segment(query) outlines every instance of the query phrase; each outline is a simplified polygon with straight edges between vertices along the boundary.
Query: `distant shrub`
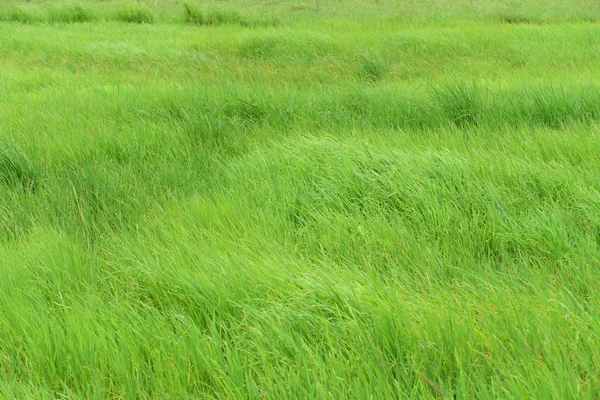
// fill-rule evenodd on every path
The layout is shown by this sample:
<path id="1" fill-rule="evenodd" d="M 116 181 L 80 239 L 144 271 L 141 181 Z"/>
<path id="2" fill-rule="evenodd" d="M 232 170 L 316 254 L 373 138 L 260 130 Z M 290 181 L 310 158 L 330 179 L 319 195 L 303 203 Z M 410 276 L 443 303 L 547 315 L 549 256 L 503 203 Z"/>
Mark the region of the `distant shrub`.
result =
<path id="1" fill-rule="evenodd" d="M 67 4 L 69 5 L 56 6 L 50 9 L 48 13 L 48 22 L 53 23 L 79 23 L 97 20 L 98 18 L 92 9 L 83 6 L 78 4 Z"/>
<path id="2" fill-rule="evenodd" d="M 40 20 L 39 16 L 33 13 L 18 6 L 13 6 L 6 9 L 0 11 L 0 20 L 5 21 L 17 22 L 23 24 L 31 24 L 39 21 Z"/>
<path id="3" fill-rule="evenodd" d="M 154 14 L 151 9 L 144 5 L 140 4 L 128 4 L 118 9 L 115 14 L 114 17 L 116 20 L 129 23 L 149 24 L 154 22 Z"/>

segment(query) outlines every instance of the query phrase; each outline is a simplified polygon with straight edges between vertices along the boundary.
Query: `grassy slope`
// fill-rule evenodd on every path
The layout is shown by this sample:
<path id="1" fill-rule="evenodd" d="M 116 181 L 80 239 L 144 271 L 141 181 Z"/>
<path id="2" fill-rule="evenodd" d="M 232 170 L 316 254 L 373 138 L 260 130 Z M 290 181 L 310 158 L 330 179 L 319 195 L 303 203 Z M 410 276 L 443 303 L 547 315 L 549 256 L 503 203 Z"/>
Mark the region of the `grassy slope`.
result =
<path id="1" fill-rule="evenodd" d="M 167 24 L 167 11 L 152 25 L 136 26 L 113 22 L 60 25 L 0 23 L 0 393 L 4 397 L 128 398 L 202 396 L 225 398 L 345 398 L 436 397 L 438 389 L 449 398 L 598 398 L 600 318 L 598 304 L 600 224 L 600 85 L 600 26 L 588 22 L 558 23 L 561 3 L 554 3 L 556 20 L 549 24 L 494 24 L 473 10 L 442 21 L 403 22 L 337 14 L 322 2 L 322 20 L 312 21 L 308 14 L 273 28 L 201 27 Z M 533 5 L 528 19 L 542 14 Z M 426 17 L 448 9 L 437 6 Z M 245 12 L 250 4 L 234 4 Z"/>

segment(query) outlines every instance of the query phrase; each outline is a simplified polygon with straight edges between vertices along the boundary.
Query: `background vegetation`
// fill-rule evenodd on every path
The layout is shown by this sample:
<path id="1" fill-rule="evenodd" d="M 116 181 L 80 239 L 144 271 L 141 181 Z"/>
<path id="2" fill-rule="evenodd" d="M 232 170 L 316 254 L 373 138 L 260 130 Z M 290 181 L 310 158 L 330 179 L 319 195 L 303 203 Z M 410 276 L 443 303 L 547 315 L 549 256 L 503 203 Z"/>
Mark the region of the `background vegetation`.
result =
<path id="1" fill-rule="evenodd" d="M 595 21 L 600 12 L 596 2 L 414 1 L 393 2 L 356 0 L 310 2 L 254 2 L 239 0 L 205 3 L 85 1 L 79 3 L 33 2 L 0 3 L 0 347 L 0 396 L 7 398 L 562 398 L 599 398 L 600 172 L 600 27 Z"/>

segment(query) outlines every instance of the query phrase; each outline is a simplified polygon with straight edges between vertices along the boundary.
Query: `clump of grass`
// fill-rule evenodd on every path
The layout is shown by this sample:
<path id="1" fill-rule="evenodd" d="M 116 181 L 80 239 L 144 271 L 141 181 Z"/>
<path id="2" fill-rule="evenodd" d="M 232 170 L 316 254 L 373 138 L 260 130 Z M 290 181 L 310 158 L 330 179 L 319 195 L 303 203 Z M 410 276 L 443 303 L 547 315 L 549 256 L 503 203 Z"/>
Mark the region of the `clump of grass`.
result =
<path id="1" fill-rule="evenodd" d="M 509 14 L 502 14 L 498 17 L 500 22 L 508 24 L 531 24 L 535 22 L 534 20 L 533 20 L 529 17 L 522 15 L 511 13 Z"/>
<path id="2" fill-rule="evenodd" d="M 117 9 L 114 15 L 114 19 L 120 21 L 129 23 L 146 24 L 150 24 L 154 22 L 155 18 L 154 14 L 152 10 L 146 6 L 142 4 L 127 4 Z"/>
<path id="3" fill-rule="evenodd" d="M 193 24 L 202 25 L 204 22 L 204 13 L 197 6 L 190 3 L 183 3 L 183 15 L 184 23 L 189 24 Z"/>
<path id="4" fill-rule="evenodd" d="M 39 177 L 36 169 L 31 161 L 26 154 L 15 146 L 2 144 L 0 147 L 0 183 L 11 188 L 19 188 L 26 192 L 31 193 L 36 191 Z"/>
<path id="5" fill-rule="evenodd" d="M 279 20 L 275 18 L 267 16 L 261 17 L 243 14 L 236 10 L 232 9 L 218 7 L 202 8 L 198 5 L 193 3 L 183 2 L 183 19 L 184 23 L 188 24 L 209 26 L 230 25 L 236 25 L 244 27 L 271 26 L 279 25 Z"/>
<path id="6" fill-rule="evenodd" d="M 187 24 L 204 25 L 232 25 L 249 26 L 250 22 L 248 19 L 236 10 L 230 10 L 214 8 L 210 9 L 202 9 L 197 5 L 190 3 L 183 3 L 184 22 Z"/>
<path id="7" fill-rule="evenodd" d="M 17 6 L 12 6 L 0 11 L 0 21 L 6 21 L 15 22 L 23 24 L 32 24 L 40 21 L 41 17 L 30 10 Z"/>
<path id="8" fill-rule="evenodd" d="M 49 9 L 48 14 L 48 22 L 53 23 L 78 23 L 94 21 L 99 19 L 96 13 L 92 9 L 79 4 L 65 4 L 67 5 L 56 6 Z"/>
<path id="9" fill-rule="evenodd" d="M 528 105 L 526 119 L 551 128 L 556 128 L 574 121 L 584 122 L 593 114 L 586 111 L 593 111 L 593 109 L 587 110 L 579 105 L 586 100 L 586 95 L 582 93 L 570 93 L 561 88 L 543 87 L 545 88 L 530 89 L 524 96 Z M 592 97 L 588 94 L 587 98 Z"/>
<path id="10" fill-rule="evenodd" d="M 367 55 L 363 55 L 360 64 L 360 69 L 359 74 L 362 80 L 372 83 L 376 82 L 382 79 L 389 71 L 389 67 L 382 58 L 374 55 L 369 54 Z"/>
<path id="11" fill-rule="evenodd" d="M 472 84 L 460 83 L 454 84 L 446 84 L 432 90 L 433 97 L 435 105 L 440 108 L 446 118 L 452 123 L 459 127 L 478 124 L 484 115 L 487 108 L 487 91 L 484 90 Z"/>
<path id="12" fill-rule="evenodd" d="M 578 19 L 583 22 L 588 23 L 594 24 L 598 23 L 599 19 L 597 16 L 594 16 L 586 15 L 579 18 Z"/>
<path id="13" fill-rule="evenodd" d="M 237 98 L 226 103 L 223 112 L 230 120 L 237 121 L 244 123 L 258 123 L 264 120 L 269 116 L 265 105 L 254 98 Z"/>

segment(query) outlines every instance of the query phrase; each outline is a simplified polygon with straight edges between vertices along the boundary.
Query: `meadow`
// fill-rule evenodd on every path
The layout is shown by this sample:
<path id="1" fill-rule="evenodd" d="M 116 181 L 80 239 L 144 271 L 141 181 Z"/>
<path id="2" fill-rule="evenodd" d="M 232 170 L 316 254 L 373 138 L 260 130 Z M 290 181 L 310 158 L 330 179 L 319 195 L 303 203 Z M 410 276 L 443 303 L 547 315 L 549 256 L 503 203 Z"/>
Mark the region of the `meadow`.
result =
<path id="1" fill-rule="evenodd" d="M 0 4 L 0 397 L 22 399 L 161 399 L 204 398 L 227 399 L 596 399 L 600 397 L 600 91 L 600 5 L 593 0 L 558 1 L 457 0 L 417 1 L 321 0 L 178 2 L 168 0 L 63 2 L 2 0 Z"/>

